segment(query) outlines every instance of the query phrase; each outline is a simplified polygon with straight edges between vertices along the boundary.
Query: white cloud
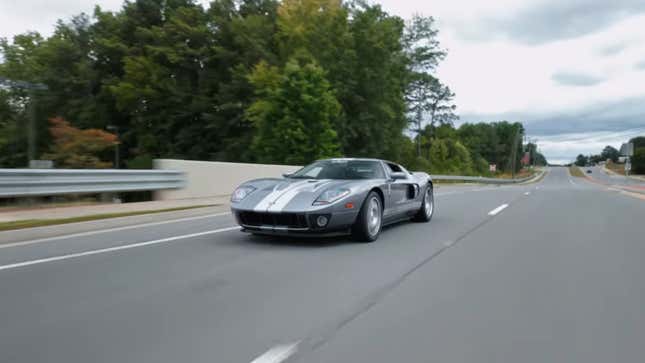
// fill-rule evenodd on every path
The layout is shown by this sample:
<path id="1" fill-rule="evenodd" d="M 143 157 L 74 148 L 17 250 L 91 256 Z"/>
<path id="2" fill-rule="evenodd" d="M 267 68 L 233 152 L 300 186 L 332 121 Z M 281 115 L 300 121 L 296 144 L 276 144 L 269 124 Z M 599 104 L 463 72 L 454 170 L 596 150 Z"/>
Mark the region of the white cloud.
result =
<path id="1" fill-rule="evenodd" d="M 438 69 L 438 76 L 456 92 L 456 103 L 464 121 L 489 121 L 505 119 L 524 122 L 529 132 L 543 140 L 542 150 L 552 157 L 564 158 L 573 157 L 580 152 L 588 153 L 601 151 L 592 149 L 607 141 L 605 133 L 616 135 L 610 142 L 619 143 L 625 141 L 617 130 L 630 130 L 645 125 L 645 36 L 643 31 L 645 3 L 640 0 L 595 1 L 585 0 L 561 1 L 557 0 L 495 1 L 450 0 L 429 2 L 397 0 L 380 0 L 386 9 L 405 16 L 418 12 L 435 17 L 438 21 L 442 46 L 449 49 L 448 56 Z M 579 137 L 561 139 L 553 138 L 553 133 L 572 132 L 577 129 Z"/>

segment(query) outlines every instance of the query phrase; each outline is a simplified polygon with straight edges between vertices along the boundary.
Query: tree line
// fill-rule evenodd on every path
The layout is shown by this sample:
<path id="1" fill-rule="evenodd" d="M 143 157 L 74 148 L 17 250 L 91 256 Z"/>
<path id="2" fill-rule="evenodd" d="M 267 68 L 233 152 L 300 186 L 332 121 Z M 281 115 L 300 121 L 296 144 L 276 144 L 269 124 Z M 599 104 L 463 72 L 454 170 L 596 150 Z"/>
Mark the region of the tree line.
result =
<path id="1" fill-rule="evenodd" d="M 362 0 L 214 0 L 206 8 L 192 0 L 127 0 L 119 11 L 105 11 L 97 6 L 91 16 L 82 13 L 67 22 L 59 21 L 52 35 L 46 38 L 33 31 L 0 40 L 0 78 L 44 84 L 48 90 L 31 90 L 11 85 L 0 87 L 0 167 L 23 167 L 26 163 L 30 120 L 34 122 L 36 158 L 52 158 L 59 167 L 104 167 L 111 157 L 110 145 L 119 142 L 124 168 L 150 167 L 152 158 L 171 158 L 249 162 L 303 164 L 319 158 L 337 156 L 375 157 L 399 161 L 413 168 L 439 173 L 486 174 L 490 162 L 502 170 L 518 169 L 525 147 L 521 142 L 525 130 L 520 123 L 504 122 L 452 125 L 457 118 L 453 91 L 436 77 L 436 68 L 447 54 L 437 40 L 437 29 L 433 17 L 415 16 L 408 22 Z M 531 155 L 539 163 L 547 163 L 533 145 Z"/>

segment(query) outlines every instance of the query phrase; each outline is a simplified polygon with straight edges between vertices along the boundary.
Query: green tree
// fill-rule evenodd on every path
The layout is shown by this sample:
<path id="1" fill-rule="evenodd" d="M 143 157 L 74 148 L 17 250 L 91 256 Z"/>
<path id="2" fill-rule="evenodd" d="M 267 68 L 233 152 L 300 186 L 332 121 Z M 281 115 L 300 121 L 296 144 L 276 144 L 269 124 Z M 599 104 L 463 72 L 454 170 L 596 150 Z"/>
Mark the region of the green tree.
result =
<path id="1" fill-rule="evenodd" d="M 645 148 L 645 136 L 637 136 L 639 137 L 635 137 L 629 140 L 629 143 L 631 143 L 634 145 L 634 149 L 641 148 L 641 147 Z"/>
<path id="2" fill-rule="evenodd" d="M 612 160 L 613 162 L 617 162 L 619 157 L 620 157 L 620 151 L 615 148 L 609 145 L 603 149 L 603 150 L 601 154 L 601 161 Z"/>
<path id="3" fill-rule="evenodd" d="M 472 174 L 473 170 L 473 165 L 471 156 L 466 147 L 458 141 L 450 139 L 436 139 L 431 143 L 429 159 L 431 172 L 437 174 L 441 173 L 467 175 Z"/>
<path id="4" fill-rule="evenodd" d="M 380 157 L 398 160 L 409 157 L 409 140 L 403 133 L 408 124 L 406 96 L 416 76 L 427 79 L 429 88 L 422 95 L 452 95 L 434 74 L 435 68 L 446 52 L 439 47 L 433 18 L 416 17 L 406 25 L 403 20 L 361 0 L 344 2 L 337 0 L 213 0 L 206 9 L 195 0 L 131 0 L 116 11 L 105 11 L 97 6 L 91 16 L 81 14 L 57 25 L 53 34 L 46 39 L 35 32 L 0 41 L 0 76 L 46 84 L 50 89 L 35 96 L 19 89 L 9 89 L 1 102 L 10 106 L 12 116 L 0 118 L 0 148 L 5 155 L 0 156 L 3 165 L 25 165 L 25 125 L 30 116 L 28 106 L 35 105 L 40 152 L 49 150 L 54 142 L 47 130 L 47 119 L 59 115 L 70 121 L 70 127 L 104 129 L 110 124 L 119 127 L 122 154 L 127 165 L 146 165 L 155 156 L 213 160 L 260 161 L 254 150 L 260 129 L 250 116 L 263 91 L 252 79 L 259 63 L 275 67 L 283 77 L 288 64 L 298 58 L 301 69 L 311 64 L 321 69 L 328 84 L 328 92 L 340 108 L 324 118 L 336 136 L 336 143 L 343 155 Z M 425 106 L 423 118 L 447 120 L 429 104 Z"/>
<path id="5" fill-rule="evenodd" d="M 344 108 L 336 124 L 344 154 L 350 156 L 366 156 L 398 159 L 405 151 L 402 133 L 407 124 L 405 116 L 405 102 L 404 97 L 407 73 L 406 60 L 402 43 L 404 23 L 400 18 L 386 14 L 379 5 L 369 5 L 363 2 L 351 3 L 351 17 L 350 28 L 355 56 L 344 63 L 343 67 L 347 67 L 347 73 L 340 82 L 344 84 L 343 88 L 335 86 L 339 101 Z"/>
<path id="6" fill-rule="evenodd" d="M 632 173 L 637 174 L 645 174 L 645 136 L 640 136 L 631 139 L 628 141 L 634 145 L 634 154 L 631 158 L 632 168 Z"/>
<path id="7" fill-rule="evenodd" d="M 537 144 L 529 142 L 526 146 L 526 152 L 528 152 L 530 157 L 529 162 L 530 165 L 543 166 L 545 166 L 547 163 L 546 159 L 543 154 L 540 153 L 537 148 Z"/>
<path id="8" fill-rule="evenodd" d="M 427 118 L 431 128 L 426 130 L 431 132 L 436 125 L 451 124 L 457 117 L 454 112 L 456 107 L 452 102 L 455 95 L 449 88 L 441 83 L 432 73 L 440 60 L 444 59 L 446 52 L 439 47 L 439 43 L 436 39 L 438 32 L 435 27 L 433 18 L 415 15 L 407 25 L 403 40 L 408 61 L 408 74 L 406 94 L 406 98 L 408 117 L 408 122 L 412 125 L 410 129 L 416 136 L 417 156 L 421 156 L 421 133 Z"/>
<path id="9" fill-rule="evenodd" d="M 294 59 L 288 62 L 282 71 L 261 62 L 250 77 L 252 83 L 256 88 L 258 97 L 248 110 L 248 118 L 257 126 L 257 133 L 253 143 L 253 150 L 260 162 L 299 164 L 307 163 L 317 159 L 339 155 L 339 145 L 336 133 L 332 127 L 332 121 L 338 114 L 340 108 L 322 69 L 312 61 L 301 63 Z"/>
<path id="10" fill-rule="evenodd" d="M 632 169 L 631 173 L 636 174 L 641 174 L 641 175 L 645 174 L 645 147 L 640 147 L 634 151 L 634 155 L 631 157 Z"/>
<path id="11" fill-rule="evenodd" d="M 580 154 L 576 157 L 575 164 L 576 165 L 582 167 L 586 166 L 589 162 L 588 157 L 582 154 Z"/>

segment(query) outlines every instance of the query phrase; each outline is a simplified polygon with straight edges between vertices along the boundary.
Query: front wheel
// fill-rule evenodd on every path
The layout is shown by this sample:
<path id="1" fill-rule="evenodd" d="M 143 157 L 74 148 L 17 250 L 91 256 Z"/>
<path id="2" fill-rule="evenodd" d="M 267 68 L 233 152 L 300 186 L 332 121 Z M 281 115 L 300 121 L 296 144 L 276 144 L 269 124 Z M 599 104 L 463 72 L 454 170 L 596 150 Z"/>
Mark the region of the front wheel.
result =
<path id="1" fill-rule="evenodd" d="M 429 185 L 425 191 L 421 207 L 417 213 L 414 217 L 413 220 L 417 222 L 429 222 L 432 218 L 435 209 L 434 203 L 433 188 Z"/>
<path id="2" fill-rule="evenodd" d="M 367 197 L 362 206 L 356 221 L 352 227 L 352 236 L 355 240 L 365 242 L 372 242 L 376 240 L 381 230 L 382 222 L 382 203 L 379 195 L 375 192 L 370 192 Z"/>

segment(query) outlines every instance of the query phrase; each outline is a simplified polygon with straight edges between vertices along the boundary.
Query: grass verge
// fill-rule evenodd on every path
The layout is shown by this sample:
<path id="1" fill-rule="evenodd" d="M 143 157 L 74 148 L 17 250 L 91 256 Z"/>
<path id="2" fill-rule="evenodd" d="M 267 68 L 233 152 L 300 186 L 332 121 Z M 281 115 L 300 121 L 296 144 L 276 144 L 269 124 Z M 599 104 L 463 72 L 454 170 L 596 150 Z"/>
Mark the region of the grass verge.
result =
<path id="1" fill-rule="evenodd" d="M 153 210 L 138 211 L 117 213 L 108 213 L 66 218 L 54 219 L 39 219 L 25 220 L 6 222 L 0 222 L 0 231 L 4 231 L 11 230 L 28 228 L 46 226 L 72 223 L 104 219 L 150 214 L 183 210 L 215 206 L 217 204 L 209 204 L 207 205 L 200 205 L 181 207 Z"/>
<path id="2" fill-rule="evenodd" d="M 621 175 L 625 175 L 625 165 L 623 164 L 617 164 L 610 161 L 611 162 L 606 163 L 606 168 L 612 171 L 617 174 Z"/>
<path id="3" fill-rule="evenodd" d="M 543 180 L 545 177 L 547 173 L 546 169 L 545 171 L 537 171 L 533 174 L 532 175 L 532 179 L 530 179 L 527 181 L 519 184 L 521 185 L 537 183 Z"/>
<path id="4" fill-rule="evenodd" d="M 572 176 L 579 177 L 583 177 L 585 176 L 581 169 L 579 167 L 572 165 L 569 167 L 569 171 Z"/>

